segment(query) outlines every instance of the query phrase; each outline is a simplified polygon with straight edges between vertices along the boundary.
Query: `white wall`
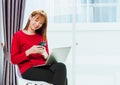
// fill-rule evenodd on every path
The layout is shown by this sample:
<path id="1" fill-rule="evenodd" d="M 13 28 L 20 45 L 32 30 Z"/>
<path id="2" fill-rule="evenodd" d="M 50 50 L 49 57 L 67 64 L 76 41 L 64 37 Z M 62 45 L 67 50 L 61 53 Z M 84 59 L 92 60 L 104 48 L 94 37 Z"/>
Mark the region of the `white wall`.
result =
<path id="1" fill-rule="evenodd" d="M 81 85 L 120 85 L 120 82 L 118 82 L 120 79 L 120 45 L 119 46 L 120 40 L 120 31 L 85 31 L 81 32 L 77 32 L 77 40 L 78 44 L 77 48 L 76 65 L 76 80 L 77 84 L 75 85 L 78 85 L 78 82 Z"/>
<path id="2" fill-rule="evenodd" d="M 107 23 L 106 25 L 105 23 L 99 24 L 90 24 L 92 25 L 85 23 L 87 24 L 82 24 L 76 27 L 76 33 L 76 56 L 72 56 L 72 50 L 70 53 L 66 61 L 66 64 L 68 69 L 68 73 L 69 85 L 72 85 L 72 79 L 73 79 L 72 75 L 76 76 L 74 77 L 76 85 L 120 85 L 120 44 L 119 46 L 120 40 L 120 33 L 119 28 L 120 26 L 117 24 Z M 49 43 L 51 47 L 58 47 L 68 45 L 72 45 L 72 30 L 67 28 L 68 27 L 66 23 L 66 26 L 60 25 L 62 26 L 54 25 L 49 27 L 50 30 L 48 32 Z M 76 73 L 72 74 L 72 62 L 76 63 L 75 64 L 75 72 Z M 75 61 L 72 61 L 73 58 L 71 57 L 75 57 Z"/>

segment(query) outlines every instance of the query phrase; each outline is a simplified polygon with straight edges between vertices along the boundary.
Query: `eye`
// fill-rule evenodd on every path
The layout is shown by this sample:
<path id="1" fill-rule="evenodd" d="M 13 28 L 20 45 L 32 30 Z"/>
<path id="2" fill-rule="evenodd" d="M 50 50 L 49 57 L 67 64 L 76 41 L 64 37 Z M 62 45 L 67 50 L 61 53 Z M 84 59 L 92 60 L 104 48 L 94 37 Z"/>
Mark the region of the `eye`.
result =
<path id="1" fill-rule="evenodd" d="M 44 24 L 40 22 L 39 22 L 39 24 Z"/>

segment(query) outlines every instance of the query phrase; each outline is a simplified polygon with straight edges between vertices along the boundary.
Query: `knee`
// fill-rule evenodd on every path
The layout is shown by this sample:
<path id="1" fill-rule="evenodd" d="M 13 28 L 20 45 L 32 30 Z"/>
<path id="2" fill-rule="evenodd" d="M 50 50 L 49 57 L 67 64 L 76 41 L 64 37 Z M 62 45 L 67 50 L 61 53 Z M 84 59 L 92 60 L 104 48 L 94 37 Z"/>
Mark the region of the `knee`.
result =
<path id="1" fill-rule="evenodd" d="M 57 67 L 58 69 L 62 69 L 62 70 L 66 71 L 66 65 L 63 63 L 57 63 Z"/>

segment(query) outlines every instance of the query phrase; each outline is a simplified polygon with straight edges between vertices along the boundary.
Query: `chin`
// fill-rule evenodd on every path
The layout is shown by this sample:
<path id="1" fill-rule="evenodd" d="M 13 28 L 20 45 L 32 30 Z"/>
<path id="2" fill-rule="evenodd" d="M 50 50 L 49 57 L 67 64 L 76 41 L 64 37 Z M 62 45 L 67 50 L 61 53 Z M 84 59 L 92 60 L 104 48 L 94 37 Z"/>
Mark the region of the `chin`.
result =
<path id="1" fill-rule="evenodd" d="M 34 31 L 40 29 L 38 28 L 33 28 Z"/>

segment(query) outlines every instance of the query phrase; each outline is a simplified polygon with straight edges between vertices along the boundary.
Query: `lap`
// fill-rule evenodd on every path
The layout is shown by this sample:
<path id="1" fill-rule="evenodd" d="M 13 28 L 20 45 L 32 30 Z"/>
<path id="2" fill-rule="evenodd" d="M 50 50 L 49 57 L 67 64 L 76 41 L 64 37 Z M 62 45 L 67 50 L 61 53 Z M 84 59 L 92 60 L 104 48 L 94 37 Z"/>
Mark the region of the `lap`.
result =
<path id="1" fill-rule="evenodd" d="M 47 67 L 45 66 L 41 66 L 43 67 L 33 67 L 28 70 L 22 74 L 23 78 L 31 80 L 39 81 L 43 81 L 50 82 L 50 84 L 53 78 L 53 72 L 49 69 L 48 65 Z"/>

